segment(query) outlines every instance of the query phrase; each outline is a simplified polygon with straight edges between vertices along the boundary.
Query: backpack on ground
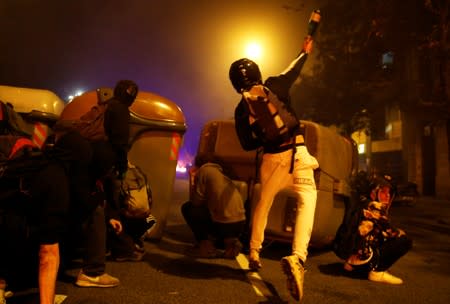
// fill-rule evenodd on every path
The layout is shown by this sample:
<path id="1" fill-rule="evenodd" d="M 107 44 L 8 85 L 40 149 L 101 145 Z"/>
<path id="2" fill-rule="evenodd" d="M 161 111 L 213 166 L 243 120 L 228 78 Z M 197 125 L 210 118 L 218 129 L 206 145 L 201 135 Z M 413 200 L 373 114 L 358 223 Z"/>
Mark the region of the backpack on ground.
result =
<path id="1" fill-rule="evenodd" d="M 287 105 L 279 100 L 277 96 L 266 87 L 262 85 L 255 85 L 248 91 L 242 93 L 244 99 L 249 108 L 249 122 L 256 131 L 265 145 L 277 146 L 293 137 L 293 131 L 299 127 L 299 121 L 294 113 L 289 109 Z"/>
<path id="2" fill-rule="evenodd" d="M 97 94 L 97 104 L 91 107 L 91 109 L 76 120 L 60 120 L 56 123 L 54 128 L 55 132 L 66 132 L 74 130 L 80 133 L 85 138 L 92 142 L 103 141 L 107 140 L 107 138 L 104 127 L 104 116 L 109 100 L 113 95 L 112 89 L 107 88 L 100 88 L 96 90 Z"/>
<path id="3" fill-rule="evenodd" d="M 147 218 L 151 214 L 152 198 L 152 193 L 145 173 L 138 167 L 129 162 L 125 177 L 121 183 L 120 195 L 121 207 L 121 212 L 125 217 L 132 218 Z"/>

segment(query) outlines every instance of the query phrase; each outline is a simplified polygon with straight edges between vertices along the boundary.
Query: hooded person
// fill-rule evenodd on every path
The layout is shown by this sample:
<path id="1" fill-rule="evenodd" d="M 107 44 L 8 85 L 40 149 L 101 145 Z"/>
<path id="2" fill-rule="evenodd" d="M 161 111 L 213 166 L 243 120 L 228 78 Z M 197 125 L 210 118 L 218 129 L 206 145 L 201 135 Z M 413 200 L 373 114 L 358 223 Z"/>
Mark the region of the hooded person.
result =
<path id="1" fill-rule="evenodd" d="M 357 228 L 353 253 L 344 264 L 344 269 L 348 271 L 353 271 L 355 267 L 360 270 L 368 272 L 368 278 L 370 281 L 396 285 L 402 284 L 404 280 L 393 275 L 388 271 L 394 263 L 408 252 L 412 247 L 412 241 L 403 230 L 393 226 L 388 212 L 395 194 L 395 184 L 392 183 L 392 177 L 388 175 L 372 176 L 369 185 L 368 193 L 363 193 L 360 197 L 364 198 L 364 206 L 361 212 Z"/>
<path id="2" fill-rule="evenodd" d="M 119 80 L 114 89 L 114 95 L 108 102 L 108 106 L 105 112 L 104 125 L 105 131 L 115 159 L 114 164 L 114 168 L 119 178 L 123 177 L 127 169 L 128 162 L 127 155 L 129 147 L 129 127 L 130 113 L 129 108 L 133 103 L 138 93 L 138 87 L 136 83 L 130 80 Z"/>

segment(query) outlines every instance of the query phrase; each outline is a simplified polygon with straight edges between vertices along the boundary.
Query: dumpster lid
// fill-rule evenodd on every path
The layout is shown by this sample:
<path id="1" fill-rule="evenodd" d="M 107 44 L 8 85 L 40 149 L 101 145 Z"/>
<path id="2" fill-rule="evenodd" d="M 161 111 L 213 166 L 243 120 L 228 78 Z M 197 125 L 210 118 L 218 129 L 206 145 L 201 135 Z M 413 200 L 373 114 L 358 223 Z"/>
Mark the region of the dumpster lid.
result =
<path id="1" fill-rule="evenodd" d="M 154 93 L 143 91 L 139 91 L 135 101 L 130 108 L 132 118 L 131 123 L 139 123 L 146 124 L 157 121 L 176 123 L 178 125 L 185 125 L 185 117 L 181 110 L 173 101 Z M 79 96 L 76 97 L 65 107 L 60 116 L 62 120 L 70 120 L 77 119 L 82 115 L 90 110 L 97 102 L 98 96 L 96 91 L 88 91 Z"/>
<path id="2" fill-rule="evenodd" d="M 181 124 L 185 124 L 185 118 L 180 108 L 172 101 L 166 98 L 154 93 L 144 91 L 140 91 L 137 96 L 135 101 L 132 105 L 130 109 L 132 113 L 142 119 L 147 120 L 155 120 L 172 121 Z"/>
<path id="3" fill-rule="evenodd" d="M 59 115 L 62 111 L 64 107 L 64 102 L 54 93 L 52 91 L 41 89 L 26 88 L 0 85 L 0 100 L 11 103 L 17 112 L 26 113 L 34 111 L 39 111 L 45 113 L 49 113 Z"/>

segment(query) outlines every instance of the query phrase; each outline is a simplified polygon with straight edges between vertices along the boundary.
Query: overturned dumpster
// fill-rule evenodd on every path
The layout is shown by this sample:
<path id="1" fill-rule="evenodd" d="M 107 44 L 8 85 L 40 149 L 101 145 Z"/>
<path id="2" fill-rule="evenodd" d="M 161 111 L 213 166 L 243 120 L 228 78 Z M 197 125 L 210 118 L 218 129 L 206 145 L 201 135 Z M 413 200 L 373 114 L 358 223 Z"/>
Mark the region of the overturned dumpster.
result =
<path id="1" fill-rule="evenodd" d="M 305 142 L 309 152 L 319 160 L 320 168 L 314 172 L 317 189 L 317 201 L 313 231 L 311 237 L 311 246 L 320 247 L 330 245 L 344 216 L 346 201 L 350 198 L 349 177 L 357 171 L 357 152 L 354 143 L 350 140 L 340 135 L 330 128 L 318 124 L 310 121 L 300 121 L 306 127 Z M 249 189 L 243 199 L 247 199 L 247 207 L 251 214 L 260 196 L 260 187 L 258 166 L 262 156 L 257 156 L 256 151 L 246 151 L 242 149 L 236 134 L 233 120 L 213 120 L 205 124 L 201 132 L 197 154 L 209 154 L 214 156 L 227 166 L 233 176 L 233 180 L 242 188 Z M 265 234 L 267 240 L 285 241 L 291 242 L 295 225 L 297 201 L 295 194 L 289 189 L 283 189 L 275 196 L 269 215 Z"/>
<path id="2" fill-rule="evenodd" d="M 153 239 L 161 239 L 171 207 L 173 189 L 176 173 L 176 166 L 178 159 L 178 154 L 186 128 L 184 115 L 179 107 L 172 101 L 159 95 L 150 92 L 140 91 L 131 107 L 130 134 L 130 149 L 128 155 L 129 161 L 142 169 L 147 176 L 152 193 L 153 199 L 152 212 L 157 220 L 157 224 L 149 237 Z M 98 98 L 107 99 L 112 96 L 112 88 L 101 88 L 95 91 L 90 91 L 74 98 L 64 109 L 61 114 L 61 120 L 72 120 L 78 118 L 86 112 L 97 103 Z"/>

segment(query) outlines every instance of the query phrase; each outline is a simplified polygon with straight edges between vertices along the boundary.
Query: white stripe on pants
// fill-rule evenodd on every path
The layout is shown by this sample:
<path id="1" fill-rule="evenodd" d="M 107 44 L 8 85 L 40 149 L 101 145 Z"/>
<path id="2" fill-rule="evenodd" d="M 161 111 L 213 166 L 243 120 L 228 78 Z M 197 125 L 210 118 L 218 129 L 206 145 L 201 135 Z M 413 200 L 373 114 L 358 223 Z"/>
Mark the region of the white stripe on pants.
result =
<path id="1" fill-rule="evenodd" d="M 300 146 L 296 148 L 294 170 L 291 175 L 289 172 L 291 161 L 292 150 L 274 154 L 265 153 L 263 157 L 260 171 L 261 179 L 261 196 L 256 206 L 252 216 L 252 230 L 250 244 L 250 249 L 260 249 L 264 238 L 264 231 L 266 227 L 269 212 L 276 194 L 283 189 L 289 187 L 297 194 L 297 208 L 296 221 L 292 249 L 292 254 L 295 254 L 305 262 L 307 257 L 308 251 L 307 252 L 313 226 L 317 195 L 316 187 L 314 179 L 314 169 L 318 168 L 318 162 L 307 150 L 306 146 Z"/>

